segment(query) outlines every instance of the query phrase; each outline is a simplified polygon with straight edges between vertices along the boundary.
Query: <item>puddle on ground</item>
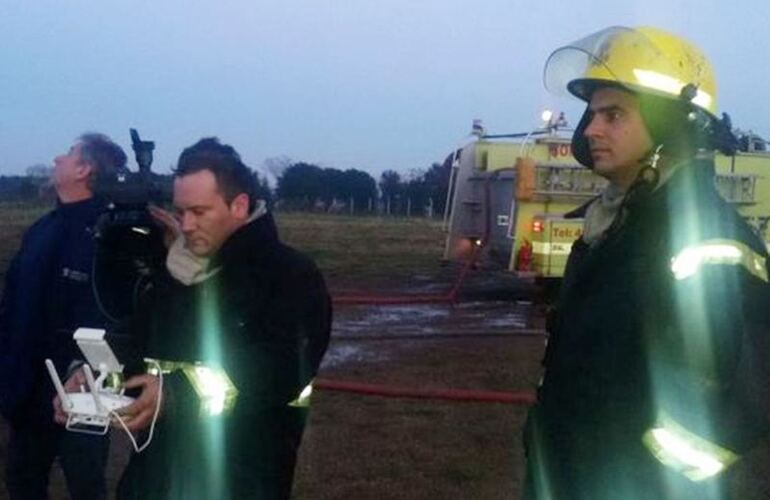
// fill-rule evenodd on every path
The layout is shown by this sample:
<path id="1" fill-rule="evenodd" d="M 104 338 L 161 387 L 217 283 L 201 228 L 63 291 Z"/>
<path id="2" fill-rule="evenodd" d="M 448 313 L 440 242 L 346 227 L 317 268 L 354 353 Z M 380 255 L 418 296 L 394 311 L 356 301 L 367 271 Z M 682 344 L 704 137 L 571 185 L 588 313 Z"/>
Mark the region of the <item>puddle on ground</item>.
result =
<path id="1" fill-rule="evenodd" d="M 419 337 L 427 339 L 435 335 L 444 338 L 453 335 L 461 336 L 486 333 L 503 334 L 523 329 L 531 328 L 536 310 L 529 301 L 474 301 L 458 303 L 453 307 L 447 304 L 379 305 L 366 305 L 338 307 L 335 312 L 331 344 L 323 362 L 323 368 L 336 367 L 351 363 L 375 363 L 388 361 L 390 350 L 380 342 L 366 342 L 367 337 L 379 340 L 394 336 L 401 347 Z"/>
<path id="2" fill-rule="evenodd" d="M 339 307 L 335 312 L 333 336 L 351 336 L 381 335 L 390 333 L 407 334 L 435 334 L 462 333 L 463 330 L 504 332 L 508 330 L 530 328 L 534 311 L 530 302 L 486 301 L 458 303 L 453 307 L 447 304 L 437 304 L 378 306 L 357 306 Z"/>
<path id="3" fill-rule="evenodd" d="M 321 369 L 339 366 L 349 363 L 366 363 L 387 361 L 388 357 L 383 350 L 376 350 L 372 348 L 373 346 L 359 343 L 353 344 L 345 342 L 332 342 L 329 347 L 325 355 L 321 364 Z"/>

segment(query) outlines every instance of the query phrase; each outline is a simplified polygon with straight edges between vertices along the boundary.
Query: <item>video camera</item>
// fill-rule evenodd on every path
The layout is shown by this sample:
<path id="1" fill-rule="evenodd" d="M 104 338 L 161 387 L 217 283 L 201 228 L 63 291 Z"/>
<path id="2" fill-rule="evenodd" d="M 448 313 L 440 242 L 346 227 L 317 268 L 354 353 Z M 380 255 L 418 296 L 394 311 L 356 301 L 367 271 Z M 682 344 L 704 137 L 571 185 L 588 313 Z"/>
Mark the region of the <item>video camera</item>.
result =
<path id="1" fill-rule="evenodd" d="M 165 260 L 166 251 L 163 241 L 163 231 L 153 219 L 148 210 L 149 203 L 162 206 L 171 200 L 170 178 L 157 175 L 150 170 L 153 159 L 154 142 L 141 140 L 137 131 L 133 127 L 130 131 L 132 144 L 139 170 L 133 173 L 127 168 L 101 174 L 95 182 L 94 193 L 106 202 L 106 210 L 99 217 L 94 229 L 96 247 L 92 273 L 95 295 L 100 308 L 105 316 L 115 323 L 121 323 L 133 314 L 139 294 L 151 281 L 156 272 L 161 269 Z"/>

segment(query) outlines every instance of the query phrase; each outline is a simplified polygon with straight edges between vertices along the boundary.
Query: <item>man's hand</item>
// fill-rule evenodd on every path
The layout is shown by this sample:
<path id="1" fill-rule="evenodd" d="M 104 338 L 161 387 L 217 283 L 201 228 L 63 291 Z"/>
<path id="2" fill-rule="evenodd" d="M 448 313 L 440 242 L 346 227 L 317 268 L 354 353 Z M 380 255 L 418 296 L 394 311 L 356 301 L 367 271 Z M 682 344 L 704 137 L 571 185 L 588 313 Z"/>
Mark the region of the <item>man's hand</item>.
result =
<path id="1" fill-rule="evenodd" d="M 123 385 L 126 389 L 141 388 L 140 394 L 132 404 L 118 410 L 117 413 L 121 415 L 127 428 L 132 431 L 142 430 L 148 427 L 152 422 L 160 397 L 162 403 L 162 395 L 160 391 L 159 380 L 157 376 L 146 374 L 131 377 Z"/>
<path id="2" fill-rule="evenodd" d="M 63 386 L 65 393 L 78 392 L 85 392 L 85 388 L 87 383 L 85 373 L 82 367 L 76 370 L 67 380 Z M 53 400 L 54 420 L 61 425 L 65 425 L 67 421 L 68 417 L 62 406 L 62 403 L 58 395 Z"/>
<path id="3" fill-rule="evenodd" d="M 164 243 L 167 248 L 182 234 L 181 229 L 177 220 L 173 214 L 155 205 L 149 205 L 148 210 L 153 218 L 164 231 Z"/>

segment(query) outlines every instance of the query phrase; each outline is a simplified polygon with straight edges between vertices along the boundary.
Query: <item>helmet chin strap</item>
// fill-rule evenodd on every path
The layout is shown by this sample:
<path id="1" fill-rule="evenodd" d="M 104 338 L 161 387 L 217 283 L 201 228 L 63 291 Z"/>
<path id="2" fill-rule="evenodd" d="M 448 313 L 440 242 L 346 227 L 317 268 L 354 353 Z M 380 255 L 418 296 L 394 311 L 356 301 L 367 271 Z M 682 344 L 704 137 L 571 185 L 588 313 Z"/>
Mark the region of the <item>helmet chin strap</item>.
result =
<path id="1" fill-rule="evenodd" d="M 646 192 L 651 192 L 657 187 L 660 179 L 660 171 L 658 167 L 658 164 L 661 158 L 661 151 L 663 148 L 663 144 L 659 144 L 650 155 L 643 160 L 644 165 L 638 174 L 634 184 L 641 184 L 636 189 L 640 188 Z"/>
<path id="2" fill-rule="evenodd" d="M 663 144 L 658 144 L 651 153 L 639 160 L 644 165 L 638 173 L 636 178 L 625 194 L 622 201 L 619 209 L 615 217 L 606 232 L 608 234 L 614 232 L 622 225 L 626 215 L 625 210 L 627 206 L 647 197 L 658 185 L 660 178 L 660 172 L 658 166 L 661 156 L 661 151 L 663 148 Z"/>

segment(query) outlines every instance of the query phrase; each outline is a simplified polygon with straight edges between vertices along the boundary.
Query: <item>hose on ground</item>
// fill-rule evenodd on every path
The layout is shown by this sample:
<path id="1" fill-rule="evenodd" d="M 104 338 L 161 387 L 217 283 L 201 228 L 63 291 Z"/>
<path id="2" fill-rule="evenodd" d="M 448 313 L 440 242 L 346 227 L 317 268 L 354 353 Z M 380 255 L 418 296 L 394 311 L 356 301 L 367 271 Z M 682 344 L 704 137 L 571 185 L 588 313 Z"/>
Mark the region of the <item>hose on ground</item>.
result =
<path id="1" fill-rule="evenodd" d="M 482 402 L 521 405 L 532 405 L 535 401 L 535 395 L 531 392 L 515 392 L 457 389 L 438 389 L 403 387 L 377 384 L 373 384 L 325 379 L 316 379 L 313 383 L 313 389 L 395 398 L 405 398 L 470 402 Z"/>

